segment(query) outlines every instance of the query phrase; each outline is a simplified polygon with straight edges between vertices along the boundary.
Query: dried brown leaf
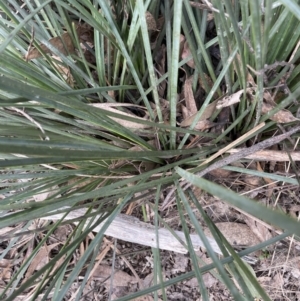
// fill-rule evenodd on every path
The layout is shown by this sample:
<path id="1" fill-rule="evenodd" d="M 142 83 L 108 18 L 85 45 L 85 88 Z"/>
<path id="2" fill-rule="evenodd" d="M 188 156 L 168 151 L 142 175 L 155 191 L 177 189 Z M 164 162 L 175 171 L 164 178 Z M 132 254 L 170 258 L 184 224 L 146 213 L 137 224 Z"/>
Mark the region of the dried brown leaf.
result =
<path id="1" fill-rule="evenodd" d="M 191 1 L 189 1 L 189 2 L 192 7 L 194 7 L 204 10 L 211 10 L 211 6 L 210 6 L 206 4 L 201 4 L 197 2 Z"/>
<path id="2" fill-rule="evenodd" d="M 69 33 L 65 33 L 60 37 L 55 37 L 49 40 L 49 43 L 65 56 L 69 53 L 74 53 L 75 49 L 70 35 Z M 34 48 L 33 48 L 25 55 L 25 59 L 27 60 L 31 60 L 37 58 L 41 56 L 41 54 L 38 49 Z M 52 53 L 50 49 L 45 45 L 41 43 L 40 48 L 46 53 Z"/>
<path id="3" fill-rule="evenodd" d="M 257 222 L 252 218 L 248 216 L 246 216 L 245 219 L 246 224 L 250 227 L 253 232 L 261 242 L 265 241 L 272 238 L 272 236 L 268 228 L 266 227 L 262 224 L 258 222 Z"/>
<path id="4" fill-rule="evenodd" d="M 12 273 L 11 269 L 7 267 L 8 268 L 0 269 L 0 278 L 1 280 L 5 280 L 7 281 L 11 279 Z"/>
<path id="5" fill-rule="evenodd" d="M 65 33 L 60 36 L 56 37 L 55 37 L 49 40 L 49 43 L 64 55 L 71 54 L 75 52 L 75 50 L 71 36 L 68 32 Z M 93 41 L 93 31 L 91 27 L 89 25 L 85 24 L 77 24 L 76 31 L 80 42 L 82 43 L 86 42 L 87 43 L 92 43 Z M 31 60 L 42 56 L 39 50 L 35 48 L 31 49 L 30 48 L 25 57 L 26 60 Z M 40 48 L 46 53 L 52 53 L 50 49 L 45 45 L 43 44 L 39 44 Z"/>
<path id="6" fill-rule="evenodd" d="M 185 80 L 184 87 L 184 96 L 186 107 L 188 111 L 188 115 L 190 116 L 197 113 L 197 108 L 196 104 L 192 87 L 193 81 L 193 75 L 189 77 L 189 78 Z"/>
<path id="7" fill-rule="evenodd" d="M 112 273 L 112 267 L 108 265 L 99 265 L 96 269 L 92 277 L 105 281 L 106 286 L 111 284 L 111 277 L 112 275 L 113 277 L 112 286 L 115 287 L 119 286 L 126 287 L 130 284 L 133 283 L 137 283 L 137 281 L 135 277 L 130 275 L 123 271 L 119 270 L 115 270 L 113 274 L 113 276 Z"/>
<path id="8" fill-rule="evenodd" d="M 223 179 L 227 179 L 234 173 L 231 171 L 227 170 L 219 168 L 214 170 L 213 170 L 208 173 L 214 177 L 222 179 L 223 177 Z"/>
<path id="9" fill-rule="evenodd" d="M 263 185 L 264 183 L 261 177 L 256 176 L 252 175 L 246 175 L 246 174 L 242 176 L 243 181 L 248 185 L 252 186 L 251 188 L 255 187 L 259 187 Z"/>
<path id="10" fill-rule="evenodd" d="M 300 119 L 295 118 L 291 112 L 287 110 L 282 109 L 270 117 L 270 119 L 276 122 L 281 123 L 287 123 L 295 121 L 297 121 Z M 262 107 L 262 113 L 265 114 L 275 108 L 275 107 L 268 103 L 264 101 Z"/>
<path id="11" fill-rule="evenodd" d="M 5 268 L 10 266 L 13 262 L 12 260 L 6 259 L 4 259 L 4 258 L 0 260 L 0 268 Z"/>
<path id="12" fill-rule="evenodd" d="M 187 40 L 183 45 L 183 49 L 182 51 L 181 58 L 184 59 L 190 56 L 191 56 L 191 52 L 188 45 L 188 44 Z M 195 69 L 195 63 L 192 57 L 186 64 L 190 67 L 190 68 Z"/>
<path id="13" fill-rule="evenodd" d="M 266 196 L 270 198 L 272 196 L 273 192 L 273 190 L 276 186 L 276 181 L 273 180 L 269 178 L 265 177 L 263 177 L 263 179 L 265 182 L 265 183 L 269 184 L 268 186 L 268 190 L 266 192 Z M 256 167 L 258 171 L 262 172 L 264 171 L 260 163 L 261 162 L 256 162 Z"/>
<path id="14" fill-rule="evenodd" d="M 145 14 L 145 15 L 147 26 L 148 31 L 155 31 L 157 30 L 157 26 L 156 21 L 153 15 L 148 11 Z"/>
<path id="15" fill-rule="evenodd" d="M 270 116 L 270 119 L 278 123 L 287 123 L 297 121 L 300 119 L 295 118 L 291 112 L 287 110 L 283 109 L 278 112 L 272 116 Z M 226 107 L 234 104 L 240 102 L 240 96 L 243 94 L 244 90 L 240 90 L 235 93 L 218 101 L 216 108 L 218 109 Z M 267 101 L 263 101 L 262 108 L 262 113 L 265 114 L 275 108 L 276 104 L 274 103 L 270 94 L 268 91 L 264 91 L 264 99 Z M 254 88 L 247 88 L 247 94 L 250 95 L 251 101 L 253 97 Z"/>
<path id="16" fill-rule="evenodd" d="M 144 288 L 148 288 L 152 286 L 153 286 L 154 282 L 154 277 L 155 277 L 153 272 L 152 272 L 146 276 L 143 280 L 143 284 Z M 165 272 L 163 272 L 163 281 L 169 280 L 168 279 Z M 162 290 L 158 290 L 157 292 L 159 296 L 160 295 L 162 294 Z M 160 280 L 160 279 L 157 274 L 156 278 L 157 276 L 157 284 Z M 157 299 L 160 300 L 162 299 Z"/>
<path id="17" fill-rule="evenodd" d="M 187 119 L 190 115 L 189 114 L 188 109 L 186 108 L 187 107 L 181 104 L 181 112 L 183 120 Z"/>
<path id="18" fill-rule="evenodd" d="M 206 273 L 202 275 L 202 279 L 206 288 L 210 288 L 219 281 L 210 273 Z M 195 278 L 193 278 L 189 280 L 185 283 L 186 285 L 192 288 L 198 288 L 199 286 L 199 284 L 197 278 L 193 277 Z"/>
<path id="19" fill-rule="evenodd" d="M 219 222 L 221 223 L 216 223 L 216 226 L 228 241 L 231 245 L 244 246 L 253 246 L 261 242 L 259 240 L 256 236 L 252 231 L 247 225 L 238 223 L 230 222 Z M 212 235 L 209 229 L 205 229 L 205 231 L 204 231 L 207 236 L 212 237 Z"/>
<path id="20" fill-rule="evenodd" d="M 67 67 L 62 64 L 56 63 L 54 60 L 53 63 L 54 65 L 58 71 L 63 77 L 66 81 L 71 87 L 74 87 L 74 83 L 75 81 L 71 73 L 69 66 L 67 66 Z M 58 61 L 61 61 L 61 58 L 53 55 L 53 58 Z"/>
<path id="21" fill-rule="evenodd" d="M 272 286 L 275 287 L 282 288 L 284 284 L 284 279 L 282 274 L 278 272 L 276 273 L 275 274 L 272 279 Z"/>
<path id="22" fill-rule="evenodd" d="M 179 57 L 181 57 L 184 47 L 185 40 L 186 40 L 184 35 L 180 34 L 180 46 Z"/>
<path id="23" fill-rule="evenodd" d="M 213 102 L 207 106 L 200 118 L 199 121 L 205 121 L 205 120 L 210 118 L 215 111 L 216 107 L 217 101 L 215 101 Z M 193 115 L 189 117 L 183 121 L 181 122 L 180 126 L 182 127 L 186 127 L 190 126 L 193 122 L 196 116 L 196 114 L 193 114 Z M 199 126 L 200 128 L 200 125 Z"/>
<path id="24" fill-rule="evenodd" d="M 85 23 L 78 23 L 76 26 L 76 32 L 78 36 L 80 43 L 86 43 L 92 46 L 94 42 L 94 33 L 93 29 L 89 24 Z"/>
<path id="25" fill-rule="evenodd" d="M 72 231 L 72 228 L 70 224 L 66 224 L 68 225 L 61 225 L 57 227 L 53 234 L 56 239 L 56 241 L 63 242 L 65 242 Z"/>
<path id="26" fill-rule="evenodd" d="M 229 107 L 227 107 L 222 109 L 221 109 L 218 115 L 218 120 L 220 133 L 224 131 L 225 124 L 226 126 L 230 121 L 231 111 Z"/>
<path id="27" fill-rule="evenodd" d="M 27 279 L 33 274 L 35 270 L 39 270 L 49 262 L 49 252 L 55 247 L 61 243 L 54 243 L 54 244 L 41 247 L 36 255 L 30 264 L 26 273 L 25 278 L 26 279 Z M 24 282 L 26 281 L 25 279 Z"/>
<path id="28" fill-rule="evenodd" d="M 200 76 L 199 77 L 199 84 L 200 86 L 207 94 L 210 93 L 211 90 L 214 84 L 214 83 L 210 77 L 211 76 L 209 76 L 205 73 L 203 73 L 203 75 L 206 81 L 207 87 L 207 89 L 203 82 Z M 216 98 L 217 100 L 218 95 L 216 91 L 213 96 L 214 101 Z"/>
<path id="29" fill-rule="evenodd" d="M 204 120 L 202 121 L 198 121 L 194 128 L 195 130 L 202 131 L 210 128 L 215 126 L 216 125 L 215 123 L 210 121 L 211 120 Z"/>
<path id="30" fill-rule="evenodd" d="M 174 274 L 182 272 L 185 272 L 187 270 L 189 262 L 189 259 L 183 254 L 175 254 L 173 257 L 174 263 L 173 268 L 171 270 L 172 273 Z"/>
<path id="31" fill-rule="evenodd" d="M 253 77 L 249 71 L 247 74 L 247 82 L 248 86 L 250 84 L 251 87 L 256 87 L 257 86 L 255 82 Z"/>
<path id="32" fill-rule="evenodd" d="M 268 276 L 260 276 L 262 277 L 258 277 L 257 279 L 259 283 L 263 286 L 267 287 L 271 287 L 273 284 L 272 278 Z"/>
<path id="33" fill-rule="evenodd" d="M 163 28 L 165 22 L 165 18 L 164 16 L 160 16 L 157 20 L 156 24 L 157 22 L 157 30 L 161 31 Z"/>
<path id="34" fill-rule="evenodd" d="M 204 284 L 206 288 L 210 288 L 214 286 L 212 285 L 214 285 L 219 281 L 210 273 L 206 273 L 202 276 Z"/>
<path id="35" fill-rule="evenodd" d="M 222 108 L 227 107 L 236 103 L 240 102 L 240 96 L 243 94 L 244 90 L 240 90 L 235 93 L 229 96 L 227 96 L 219 100 L 218 101 L 216 107 L 217 109 L 221 109 Z M 249 90 L 252 90 L 252 88 L 249 88 Z"/>
<path id="36" fill-rule="evenodd" d="M 155 57 L 155 61 L 157 64 L 158 76 L 160 77 L 165 73 L 166 55 L 166 47 L 164 44 L 160 46 L 160 48 Z M 158 93 L 160 97 L 164 97 L 166 89 L 167 81 L 165 80 L 161 82 L 158 87 Z"/>

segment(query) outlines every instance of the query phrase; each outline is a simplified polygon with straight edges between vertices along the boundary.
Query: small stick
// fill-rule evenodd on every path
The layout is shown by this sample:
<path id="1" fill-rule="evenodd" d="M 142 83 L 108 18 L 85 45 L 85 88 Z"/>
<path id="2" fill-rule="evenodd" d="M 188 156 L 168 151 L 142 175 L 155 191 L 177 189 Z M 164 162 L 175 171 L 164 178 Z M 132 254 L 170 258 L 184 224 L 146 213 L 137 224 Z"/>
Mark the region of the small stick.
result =
<path id="1" fill-rule="evenodd" d="M 201 171 L 196 173 L 199 177 L 202 177 L 211 171 L 225 166 L 236 161 L 255 153 L 256 152 L 269 147 L 276 144 L 289 137 L 300 130 L 300 126 L 298 126 L 280 135 L 267 139 L 248 148 L 245 148 L 240 151 L 229 156 L 214 163 Z M 164 210 L 169 204 L 175 200 L 174 196 L 171 200 L 170 198 L 176 190 L 174 187 L 168 194 L 161 207 L 160 206 L 160 210 Z M 183 188 L 184 191 L 193 185 L 186 182 L 188 181 L 184 180 L 180 184 Z"/>

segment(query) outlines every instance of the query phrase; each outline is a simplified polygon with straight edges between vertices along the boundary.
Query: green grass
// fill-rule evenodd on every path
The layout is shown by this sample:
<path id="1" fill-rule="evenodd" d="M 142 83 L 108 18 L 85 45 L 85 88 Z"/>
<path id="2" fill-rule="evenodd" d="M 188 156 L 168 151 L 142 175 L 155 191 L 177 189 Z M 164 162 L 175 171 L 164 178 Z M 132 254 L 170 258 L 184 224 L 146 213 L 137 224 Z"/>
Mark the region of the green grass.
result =
<path id="1" fill-rule="evenodd" d="M 194 175 L 204 161 L 240 136 L 246 134 L 258 124 L 266 123 L 255 135 L 259 142 L 279 132 L 278 123 L 272 116 L 285 108 L 296 116 L 300 91 L 299 44 L 300 28 L 299 15 L 300 7 L 297 1 L 265 1 L 263 8 L 259 1 L 212 1 L 213 11 L 192 6 L 188 0 L 143 1 L 139 0 L 118 1 L 90 0 L 21 1 L 7 0 L 0 3 L 0 165 L 1 193 L 4 197 L 0 203 L 0 228 L 20 226 L 19 230 L 28 231 L 36 218 L 59 212 L 68 212 L 83 207 L 110 214 L 104 226 L 87 247 L 83 255 L 70 272 L 67 268 L 75 250 L 102 218 L 95 219 L 87 230 L 83 225 L 87 217 L 83 216 L 57 255 L 31 277 L 23 281 L 27 269 L 47 239 L 65 219 L 47 225 L 43 232 L 43 239 L 34 245 L 31 253 L 14 272 L 13 276 L 1 292 L 0 299 L 11 300 L 35 287 L 30 298 L 43 294 L 45 301 L 51 292 L 53 300 L 62 300 L 85 266 L 87 273 L 80 286 L 83 290 L 94 262 L 106 228 L 117 215 L 133 200 L 148 203 L 142 198 L 145 191 L 152 195 L 155 217 L 158 225 L 160 193 L 177 186 L 176 205 L 194 270 L 167 281 L 163 281 L 158 249 L 152 250 L 155 261 L 154 269 L 161 280 L 152 287 L 117 300 L 129 300 L 196 276 L 203 299 L 208 301 L 209 294 L 203 283 L 202 273 L 215 268 L 235 300 L 270 299 L 246 265 L 228 244 L 209 218 L 191 191 L 183 191 L 178 181 L 182 178 L 257 218 L 265 221 L 289 235 L 299 235 L 299 222 L 289 216 Z M 230 124 L 225 125 L 223 134 L 194 129 L 208 105 L 216 99 L 231 94 L 244 89 L 239 103 L 230 107 Z M 214 263 L 200 268 L 189 237 L 185 213 L 201 239 L 207 244 L 205 236 L 191 206 L 196 206 L 210 228 L 224 255 L 224 259 L 219 259 L 208 243 L 206 250 Z M 178 119 L 182 113 L 178 100 L 184 85 L 184 77 L 194 75 L 193 90 L 198 91 L 201 79 L 202 102 L 190 128 L 179 128 Z M 225 168 L 287 183 L 299 184 L 296 180 L 281 175 L 230 166 Z M 48 40 L 66 33 L 77 51 L 58 51 Z M 84 46 L 90 49 L 89 59 L 83 52 L 82 39 L 77 28 L 78 21 L 91 27 L 92 39 Z M 180 34 L 184 34 L 191 53 L 190 58 L 181 60 Z M 267 90 L 275 103 L 267 115 L 262 113 Z M 200 147 L 186 148 L 195 135 L 209 139 Z M 158 58 L 162 51 L 162 44 L 166 46 L 165 67 L 158 72 Z M 157 25 L 157 30 L 148 31 L 146 11 L 151 13 Z M 40 57 L 24 60 L 29 44 L 40 53 Z M 4 259 L 21 237 L 16 235 L 0 256 Z M 288 150 L 297 149 L 298 145 L 286 140 L 279 146 Z M 94 106 L 101 103 L 110 103 L 117 112 Z M 253 144 L 253 135 L 247 136 L 240 147 Z M 299 123 L 295 121 L 281 124 L 287 130 Z M 47 192 L 47 197 L 38 202 L 33 197 Z M 216 111 L 211 121 L 218 122 L 220 110 Z M 265 243 L 269 245 L 284 237 L 279 236 Z M 64 263 L 57 268 L 54 263 L 64 257 Z M 195 69 L 190 68 L 186 63 L 193 58 Z M 259 245 L 242 254 L 267 247 Z M 255 91 L 251 97 L 246 92 L 248 86 Z M 128 126 L 120 125 L 117 118 L 127 122 Z M 55 56 L 51 56 L 43 45 L 50 49 Z M 213 54 L 214 49 L 218 51 L 218 60 Z M 163 95 L 158 90 L 165 84 Z M 250 161 L 242 158 L 243 164 Z M 62 74 L 61 67 L 68 73 Z M 86 186 L 81 184 L 88 179 Z M 164 21 L 158 25 L 162 16 Z"/>

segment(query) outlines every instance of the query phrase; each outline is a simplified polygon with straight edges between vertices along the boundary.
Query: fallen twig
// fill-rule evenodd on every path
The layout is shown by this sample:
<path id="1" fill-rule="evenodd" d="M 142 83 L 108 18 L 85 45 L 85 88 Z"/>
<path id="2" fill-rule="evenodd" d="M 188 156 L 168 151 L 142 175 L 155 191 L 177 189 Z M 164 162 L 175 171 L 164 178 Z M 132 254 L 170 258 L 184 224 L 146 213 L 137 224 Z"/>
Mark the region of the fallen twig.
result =
<path id="1" fill-rule="evenodd" d="M 212 164 L 203 170 L 195 174 L 202 177 L 211 171 L 228 165 L 229 164 L 237 161 L 243 158 L 245 158 L 256 153 L 257 152 L 277 144 L 293 134 L 300 130 L 300 125 L 283 134 L 267 139 L 252 146 L 248 148 L 245 148 L 222 159 Z M 177 188 L 173 188 L 168 194 L 165 199 L 160 209 L 163 210 L 171 203 L 176 199 L 173 195 Z M 180 184 L 184 191 L 193 185 L 185 180 L 182 180 Z"/>

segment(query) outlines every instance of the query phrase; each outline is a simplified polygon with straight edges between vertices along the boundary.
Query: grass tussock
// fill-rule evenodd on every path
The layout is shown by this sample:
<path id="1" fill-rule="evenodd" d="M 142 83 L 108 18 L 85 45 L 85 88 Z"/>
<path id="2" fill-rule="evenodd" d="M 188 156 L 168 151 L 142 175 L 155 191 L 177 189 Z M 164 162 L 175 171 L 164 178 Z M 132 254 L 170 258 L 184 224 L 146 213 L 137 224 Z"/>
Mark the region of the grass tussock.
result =
<path id="1" fill-rule="evenodd" d="M 143 1 L 59 0 L 51 1 L 8 0 L 0 2 L 0 209 L 1 213 L 0 300 L 95 300 L 95 291 L 100 300 L 198 300 L 278 300 L 299 298 L 299 274 L 293 267 L 299 264 L 299 167 L 300 25 L 300 6 L 294 1 L 191 1 L 185 0 Z"/>

